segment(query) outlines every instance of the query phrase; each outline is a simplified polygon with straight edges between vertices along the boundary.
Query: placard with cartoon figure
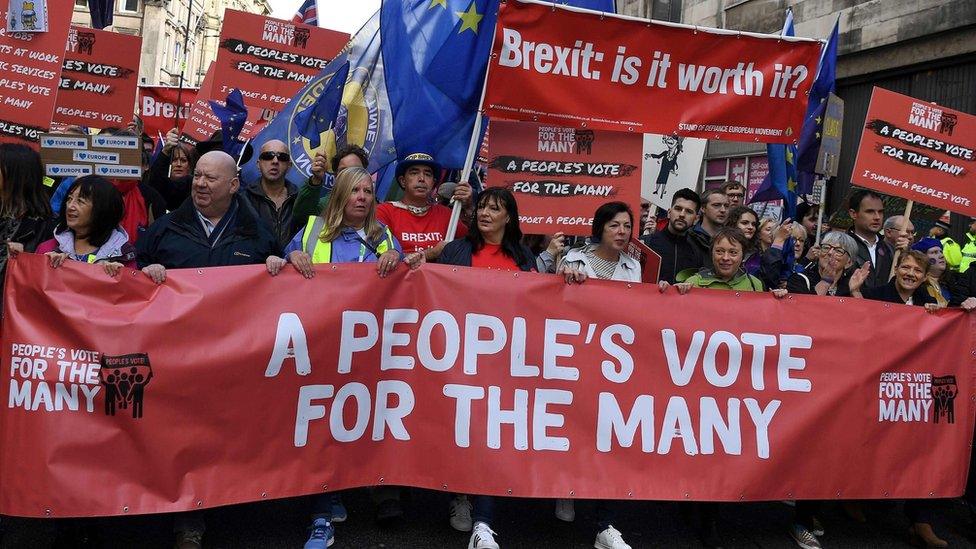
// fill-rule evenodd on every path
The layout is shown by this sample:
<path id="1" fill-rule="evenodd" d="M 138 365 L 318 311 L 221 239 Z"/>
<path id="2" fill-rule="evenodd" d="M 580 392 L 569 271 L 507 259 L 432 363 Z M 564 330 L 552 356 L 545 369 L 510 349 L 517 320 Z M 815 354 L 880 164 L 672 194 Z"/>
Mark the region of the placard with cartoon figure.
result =
<path id="1" fill-rule="evenodd" d="M 47 0 L 9 0 L 7 16 L 7 21 L 6 30 L 9 32 L 46 32 L 48 27 Z"/>

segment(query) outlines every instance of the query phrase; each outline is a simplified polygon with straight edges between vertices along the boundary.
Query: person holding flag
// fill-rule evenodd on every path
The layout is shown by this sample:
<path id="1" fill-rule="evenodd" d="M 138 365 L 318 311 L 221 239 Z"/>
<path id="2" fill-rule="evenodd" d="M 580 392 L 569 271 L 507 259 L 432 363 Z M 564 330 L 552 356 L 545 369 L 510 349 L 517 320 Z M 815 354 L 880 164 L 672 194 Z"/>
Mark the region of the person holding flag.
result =
<path id="1" fill-rule="evenodd" d="M 399 161 L 396 168 L 396 180 L 405 193 L 401 200 L 383 203 L 377 209 L 377 218 L 389 227 L 403 247 L 405 254 L 423 253 L 423 261 L 433 261 L 437 259 L 447 242 L 445 238 L 451 214 L 450 209 L 440 204 L 431 202 L 429 198 L 440 174 L 441 166 L 427 153 L 413 153 Z M 470 217 L 472 192 L 471 187 L 467 182 L 460 182 L 454 188 L 452 200 L 460 201 L 468 211 L 466 218 Z M 464 237 L 468 232 L 463 225 L 459 225 L 457 237 Z"/>

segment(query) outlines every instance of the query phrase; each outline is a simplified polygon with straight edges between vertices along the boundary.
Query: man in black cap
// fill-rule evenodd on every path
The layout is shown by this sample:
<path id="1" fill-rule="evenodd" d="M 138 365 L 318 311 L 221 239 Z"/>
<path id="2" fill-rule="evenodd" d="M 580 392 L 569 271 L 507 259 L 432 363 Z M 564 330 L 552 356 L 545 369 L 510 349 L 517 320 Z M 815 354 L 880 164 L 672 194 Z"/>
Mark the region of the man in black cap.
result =
<path id="1" fill-rule="evenodd" d="M 431 201 L 431 194 L 440 178 L 441 166 L 427 153 L 413 153 L 400 160 L 396 169 L 396 180 L 405 193 L 402 200 L 380 204 L 377 208 L 377 218 L 388 227 L 400 243 L 406 256 L 422 252 L 426 261 L 434 261 L 446 244 L 445 237 L 451 215 L 451 209 Z M 459 182 L 454 189 L 451 200 L 460 201 L 470 214 L 472 199 L 472 190 L 468 182 Z M 467 231 L 465 225 L 459 224 L 456 237 L 466 236 Z"/>

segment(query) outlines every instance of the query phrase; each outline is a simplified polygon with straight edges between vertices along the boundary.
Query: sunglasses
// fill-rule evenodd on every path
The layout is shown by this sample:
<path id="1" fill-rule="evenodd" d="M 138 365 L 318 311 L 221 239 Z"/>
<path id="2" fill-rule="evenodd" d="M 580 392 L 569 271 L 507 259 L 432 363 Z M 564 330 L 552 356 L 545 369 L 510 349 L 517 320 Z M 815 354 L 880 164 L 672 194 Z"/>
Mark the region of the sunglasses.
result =
<path id="1" fill-rule="evenodd" d="M 259 154 L 259 159 L 263 161 L 270 161 L 276 158 L 282 162 L 286 162 L 290 161 L 290 154 L 286 152 L 282 152 L 266 151 Z"/>

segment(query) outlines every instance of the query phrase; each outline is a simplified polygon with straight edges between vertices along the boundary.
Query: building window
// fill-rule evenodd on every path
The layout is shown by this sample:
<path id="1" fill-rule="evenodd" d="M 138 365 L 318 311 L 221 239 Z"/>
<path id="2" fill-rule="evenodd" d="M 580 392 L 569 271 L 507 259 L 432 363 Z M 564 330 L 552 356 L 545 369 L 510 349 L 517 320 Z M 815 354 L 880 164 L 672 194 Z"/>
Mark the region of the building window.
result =
<path id="1" fill-rule="evenodd" d="M 138 12 L 138 0 L 119 0 L 119 11 L 134 13 Z"/>
<path id="2" fill-rule="evenodd" d="M 87 0 L 74 0 L 74 5 L 77 7 L 87 7 Z"/>

